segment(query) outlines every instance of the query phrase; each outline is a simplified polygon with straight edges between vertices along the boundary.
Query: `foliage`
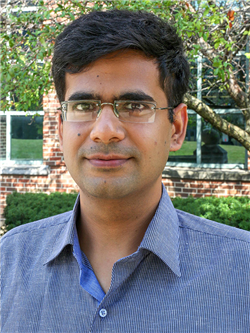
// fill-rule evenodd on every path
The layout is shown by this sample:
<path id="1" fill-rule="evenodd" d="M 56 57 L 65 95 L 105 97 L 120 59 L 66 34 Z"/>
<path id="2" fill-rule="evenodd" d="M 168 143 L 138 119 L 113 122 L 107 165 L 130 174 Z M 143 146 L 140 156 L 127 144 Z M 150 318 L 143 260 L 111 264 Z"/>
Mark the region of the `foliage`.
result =
<path id="1" fill-rule="evenodd" d="M 250 105 L 249 86 L 247 78 L 247 70 L 249 66 L 247 44 L 250 32 L 250 18 L 248 14 L 250 7 L 249 0 L 199 0 L 191 1 L 163 0 L 159 1 L 137 0 L 82 1 L 76 0 L 36 0 L 32 1 L 24 0 L 8 0 L 1 10 L 1 39 L 2 49 L 1 56 L 2 72 L 1 76 L 2 88 L 1 110 L 9 109 L 26 110 L 33 108 L 41 102 L 41 95 L 45 94 L 52 88 L 52 80 L 50 72 L 51 66 L 50 61 L 56 36 L 62 31 L 67 24 L 83 13 L 87 13 L 94 10 L 108 10 L 114 8 L 122 9 L 151 11 L 162 18 L 169 21 L 177 27 L 179 34 L 183 37 L 188 56 L 193 66 L 195 66 L 195 60 L 200 53 L 204 57 L 202 77 L 206 79 L 203 83 L 203 102 L 197 98 L 197 89 L 195 84 L 190 88 L 190 93 L 186 95 L 185 100 L 189 108 L 194 110 L 215 127 L 239 141 L 245 147 L 250 151 Z M 219 105 L 223 107 L 238 107 L 244 116 L 246 125 L 245 129 L 224 119 L 214 112 Z M 191 71 L 194 83 L 196 68 Z M 28 6 L 28 10 L 24 9 Z"/>
<path id="2" fill-rule="evenodd" d="M 38 220 L 51 216 L 59 214 L 71 210 L 73 208 L 77 195 L 76 193 L 69 194 L 56 192 L 49 195 L 42 193 L 25 193 L 23 194 L 15 192 L 9 195 L 8 194 L 6 201 L 7 205 L 4 211 L 6 230 L 9 230 L 19 225 Z"/>
<path id="3" fill-rule="evenodd" d="M 68 194 L 55 192 L 48 195 L 44 193 L 26 193 L 24 194 L 15 192 L 7 196 L 7 205 L 4 212 L 6 231 L 20 225 L 72 210 L 77 194 L 73 193 Z M 218 198 L 214 197 L 208 197 L 196 199 L 192 197 L 184 198 L 177 197 L 172 199 L 175 208 L 188 212 L 195 215 L 232 226 L 250 231 L 250 222 L 249 218 L 250 214 L 250 197 L 222 197 Z"/>
<path id="4" fill-rule="evenodd" d="M 189 213 L 195 215 L 211 220 L 229 225 L 235 227 L 250 231 L 250 197 L 211 197 L 199 198 L 189 197 L 185 199 L 179 197 L 172 199 L 175 208 Z"/>

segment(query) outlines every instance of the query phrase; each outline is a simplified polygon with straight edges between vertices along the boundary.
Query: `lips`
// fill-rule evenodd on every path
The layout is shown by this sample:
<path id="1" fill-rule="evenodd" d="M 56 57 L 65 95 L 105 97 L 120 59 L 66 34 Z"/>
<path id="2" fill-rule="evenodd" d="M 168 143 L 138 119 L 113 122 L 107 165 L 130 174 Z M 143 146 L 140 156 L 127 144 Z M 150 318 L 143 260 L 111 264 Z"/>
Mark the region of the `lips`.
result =
<path id="1" fill-rule="evenodd" d="M 98 155 L 93 155 L 85 158 L 90 162 L 90 164 L 96 167 L 109 168 L 119 167 L 120 166 L 127 162 L 130 158 L 124 156 L 118 155 L 110 155 L 96 154 Z"/>

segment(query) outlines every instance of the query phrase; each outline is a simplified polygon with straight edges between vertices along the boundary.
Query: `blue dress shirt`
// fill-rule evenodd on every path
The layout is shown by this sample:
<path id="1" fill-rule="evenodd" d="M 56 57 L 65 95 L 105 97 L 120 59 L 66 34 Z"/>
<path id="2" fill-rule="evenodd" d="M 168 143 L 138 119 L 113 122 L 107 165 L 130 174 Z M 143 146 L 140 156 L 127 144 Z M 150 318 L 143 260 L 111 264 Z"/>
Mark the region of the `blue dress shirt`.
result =
<path id="1" fill-rule="evenodd" d="M 15 228 L 1 238 L 1 332 L 22 333 L 51 332 L 55 333 L 72 332 L 122 332 L 131 333 L 135 332 L 204 333 L 250 333 L 250 233 L 245 231 L 207 220 L 174 209 L 167 192 L 163 188 L 163 194 L 156 212 L 137 251 L 131 255 L 117 261 L 113 266 L 111 285 L 106 295 L 99 284 L 88 260 L 80 248 L 75 225 L 79 208 L 79 197 L 76 202 L 73 211 Z"/>

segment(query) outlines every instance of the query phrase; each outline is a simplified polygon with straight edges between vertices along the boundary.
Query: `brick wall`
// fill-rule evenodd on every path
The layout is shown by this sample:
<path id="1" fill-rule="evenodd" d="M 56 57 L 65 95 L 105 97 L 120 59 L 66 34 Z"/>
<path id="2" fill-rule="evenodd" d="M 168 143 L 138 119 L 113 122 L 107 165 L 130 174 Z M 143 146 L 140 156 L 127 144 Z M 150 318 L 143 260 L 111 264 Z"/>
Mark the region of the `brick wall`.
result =
<path id="1" fill-rule="evenodd" d="M 43 132 L 43 159 L 45 164 L 51 167 L 56 167 L 59 169 L 64 166 L 63 159 L 63 155 L 61 151 L 59 146 L 58 135 L 58 113 L 57 108 L 60 107 L 59 103 L 56 96 L 52 91 L 46 96 L 44 97 L 43 102 L 44 115 Z"/>
<path id="2" fill-rule="evenodd" d="M 56 191 L 65 192 L 77 191 L 78 187 L 74 182 L 66 169 L 63 159 L 63 155 L 59 147 L 57 127 L 57 108 L 60 107 L 54 92 L 50 92 L 44 99 L 43 103 L 44 107 L 43 146 L 43 166 L 48 169 L 46 172 L 37 170 L 36 174 L 26 174 L 25 169 L 15 170 L 16 174 L 11 174 L 8 169 L 8 174 L 1 173 L 1 191 L 1 209 L 0 214 L 3 222 L 3 211 L 5 204 L 6 196 L 14 191 L 22 193 L 29 192 L 43 192 L 48 193 Z M 213 195 L 218 196 L 227 196 L 231 195 L 242 196 L 250 196 L 250 171 L 234 171 L 213 170 L 211 171 L 203 169 L 199 174 L 196 168 L 191 173 L 189 168 L 186 173 L 179 173 L 175 171 L 179 168 L 168 168 L 169 171 L 163 173 L 163 182 L 171 197 L 179 196 L 184 197 L 191 195 L 196 197 L 209 196 Z M 250 170 L 250 155 L 249 153 L 248 164 L 248 169 Z"/>
<path id="3" fill-rule="evenodd" d="M 40 192 L 49 193 L 57 191 L 60 192 L 66 192 L 79 191 L 77 186 L 69 174 L 63 161 L 63 155 L 59 147 L 57 127 L 57 109 L 59 106 L 55 93 L 51 92 L 44 98 L 43 104 L 44 106 L 43 143 L 43 164 L 47 169 L 37 167 L 31 168 L 23 166 L 14 168 L 10 167 L 7 174 L 4 173 L 0 175 L 0 188 L 1 192 L 0 199 L 0 223 L 2 224 L 4 220 L 3 215 L 4 208 L 6 204 L 6 196 L 15 191 L 20 193 L 31 192 Z M 15 169 L 11 175 L 10 169 Z"/>
<path id="4" fill-rule="evenodd" d="M 5 159 L 6 157 L 6 116 L 4 115 L 0 115 L 0 159 Z"/>
<path id="5" fill-rule="evenodd" d="M 6 202 L 6 196 L 11 193 L 15 191 L 20 193 L 33 192 L 43 192 L 48 194 L 56 191 L 61 192 L 65 192 L 69 193 L 74 191 L 78 191 L 78 188 L 67 171 L 65 165 L 60 165 L 60 167 L 51 166 L 49 175 L 1 175 L 0 181 L 1 183 L 0 192 L 1 190 L 0 201 L 0 207 L 1 205 L 0 214 L 0 225 L 2 225 L 4 221 L 3 213 Z"/>
<path id="6" fill-rule="evenodd" d="M 167 190 L 169 195 L 172 197 L 180 196 L 185 198 L 191 195 L 195 197 L 201 197 L 214 196 L 218 197 L 237 196 L 250 196 L 250 181 L 229 181 L 209 180 L 205 181 L 203 180 L 181 179 L 175 178 L 169 179 L 163 178 L 163 183 Z"/>

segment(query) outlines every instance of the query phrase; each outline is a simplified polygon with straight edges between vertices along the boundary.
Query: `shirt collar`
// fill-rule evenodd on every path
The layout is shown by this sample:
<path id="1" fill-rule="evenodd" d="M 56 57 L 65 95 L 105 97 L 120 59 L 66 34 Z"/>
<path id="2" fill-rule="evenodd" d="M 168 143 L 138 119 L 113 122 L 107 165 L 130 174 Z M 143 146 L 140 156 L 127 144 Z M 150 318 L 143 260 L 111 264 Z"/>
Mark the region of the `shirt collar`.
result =
<path id="1" fill-rule="evenodd" d="M 53 248 L 48 258 L 44 264 L 46 264 L 55 259 L 62 251 L 67 245 L 72 245 L 73 247 L 74 241 L 74 230 L 79 212 L 80 202 L 80 195 L 78 194 L 72 213 L 69 220 L 62 229 L 61 232 L 55 241 L 53 245 Z"/>
<path id="2" fill-rule="evenodd" d="M 179 255 L 179 220 L 177 214 L 164 186 L 162 184 L 162 196 L 155 214 L 147 229 L 139 249 L 146 249 L 152 252 L 160 258 L 177 276 L 181 276 L 180 268 Z"/>
<path id="3" fill-rule="evenodd" d="M 138 250 L 142 249 L 146 249 L 152 252 L 160 258 L 177 276 L 181 277 L 179 258 L 179 222 L 177 214 L 170 199 L 164 186 L 162 184 L 162 196 L 155 214 L 147 229 L 143 239 Z M 74 230 L 79 212 L 80 202 L 80 198 L 78 194 L 70 219 L 57 238 L 49 257 L 44 264 L 48 263 L 57 257 L 67 245 L 74 245 Z"/>

